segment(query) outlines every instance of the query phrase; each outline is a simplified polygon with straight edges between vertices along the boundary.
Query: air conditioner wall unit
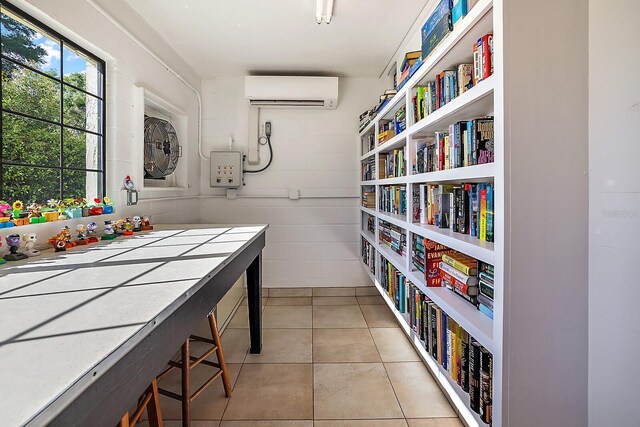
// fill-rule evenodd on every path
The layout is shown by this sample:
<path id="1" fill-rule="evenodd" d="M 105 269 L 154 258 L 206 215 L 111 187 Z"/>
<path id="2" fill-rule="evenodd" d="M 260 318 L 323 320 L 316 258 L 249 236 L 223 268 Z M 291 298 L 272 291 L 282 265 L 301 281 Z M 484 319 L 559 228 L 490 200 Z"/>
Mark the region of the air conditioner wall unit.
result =
<path id="1" fill-rule="evenodd" d="M 245 96 L 249 101 L 251 105 L 262 108 L 273 107 L 295 108 L 300 107 L 311 107 L 327 109 L 337 109 L 338 93 L 338 77 L 282 76 L 245 76 Z"/>

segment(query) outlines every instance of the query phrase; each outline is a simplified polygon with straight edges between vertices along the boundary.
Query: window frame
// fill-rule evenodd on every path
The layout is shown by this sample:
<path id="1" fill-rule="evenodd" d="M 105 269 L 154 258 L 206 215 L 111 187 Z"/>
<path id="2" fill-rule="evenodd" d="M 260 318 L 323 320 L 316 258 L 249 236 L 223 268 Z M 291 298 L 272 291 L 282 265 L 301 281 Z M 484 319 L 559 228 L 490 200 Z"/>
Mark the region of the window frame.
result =
<path id="1" fill-rule="evenodd" d="M 0 194 L 4 196 L 3 167 L 8 166 L 30 167 L 60 171 L 58 197 L 61 201 L 64 197 L 64 171 L 92 172 L 101 174 L 101 178 L 98 182 L 99 187 L 96 192 L 101 199 L 106 193 L 107 125 L 106 127 L 107 115 L 106 78 L 107 70 L 107 62 L 37 19 L 5 0 L 0 0 L 0 6 L 8 10 L 49 35 L 58 39 L 60 43 L 60 77 L 53 77 L 37 69 L 12 58 L 0 51 L 0 58 L 32 72 L 46 77 L 60 85 L 60 121 L 58 122 L 3 108 L 3 88 L 2 79 L 0 79 Z M 2 122 L 4 112 L 20 117 L 59 127 L 60 133 L 60 161 L 58 166 L 36 165 L 31 165 L 3 159 Z M 98 116 L 102 124 L 97 132 L 64 123 L 64 90 L 65 86 L 98 99 Z M 65 81 L 64 76 L 64 51 L 67 46 L 96 62 L 102 75 L 100 96 Z M 100 140 L 98 147 L 98 169 L 81 168 L 65 166 L 64 149 L 64 129 L 79 131 L 97 136 Z M 45 203 L 47 200 L 36 200 L 37 203 Z"/>

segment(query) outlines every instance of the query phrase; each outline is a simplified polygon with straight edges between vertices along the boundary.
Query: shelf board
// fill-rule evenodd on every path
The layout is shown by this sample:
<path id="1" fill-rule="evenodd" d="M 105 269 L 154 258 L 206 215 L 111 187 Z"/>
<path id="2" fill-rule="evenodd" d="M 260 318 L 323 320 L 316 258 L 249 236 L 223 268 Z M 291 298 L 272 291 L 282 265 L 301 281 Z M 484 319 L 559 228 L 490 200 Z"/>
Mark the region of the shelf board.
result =
<path id="1" fill-rule="evenodd" d="M 384 120 L 388 121 L 398 109 L 406 104 L 399 101 L 404 101 L 406 95 L 406 91 L 403 86 L 403 90 L 399 91 L 380 112 L 378 112 L 374 121 Z"/>
<path id="2" fill-rule="evenodd" d="M 378 120 L 378 116 L 376 115 L 366 127 L 360 132 L 359 131 L 359 135 L 361 138 L 371 133 L 375 132 L 374 126 Z"/>
<path id="3" fill-rule="evenodd" d="M 377 181 L 378 180 L 370 180 L 366 181 L 360 181 L 360 185 L 363 186 L 372 186 L 376 185 Z"/>
<path id="4" fill-rule="evenodd" d="M 397 253 L 390 248 L 386 244 L 379 243 L 376 247 L 380 255 L 384 256 L 388 260 L 397 267 L 402 266 L 402 268 L 397 268 L 402 272 L 406 272 L 406 268 L 404 268 L 406 261 L 406 255 L 401 255 Z"/>
<path id="5" fill-rule="evenodd" d="M 488 163 L 484 164 L 463 167 L 431 172 L 417 174 L 406 176 L 402 182 L 411 183 L 462 182 L 480 182 L 493 181 L 495 176 L 496 163 Z"/>
<path id="6" fill-rule="evenodd" d="M 376 152 L 375 149 L 374 149 L 361 156 L 360 159 L 361 162 L 368 159 L 370 157 L 374 156 Z"/>
<path id="7" fill-rule="evenodd" d="M 367 230 L 360 230 L 361 232 L 362 237 L 364 237 L 373 247 L 377 249 L 376 247 L 375 238 L 374 234 Z"/>
<path id="8" fill-rule="evenodd" d="M 493 354 L 494 350 L 493 339 L 493 321 L 459 296 L 448 289 L 444 287 L 427 287 L 420 271 L 411 271 L 406 277 L 413 283 L 428 297 L 456 321 L 464 329 Z"/>
<path id="9" fill-rule="evenodd" d="M 388 222 L 401 227 L 406 230 L 407 229 L 406 224 L 407 224 L 406 219 L 406 215 L 389 213 L 387 212 L 377 212 L 377 217 Z"/>
<path id="10" fill-rule="evenodd" d="M 400 147 L 406 144 L 406 138 L 408 134 L 407 129 L 399 134 L 396 135 L 390 139 L 382 143 L 376 147 L 377 148 L 372 151 L 377 152 L 387 152 Z"/>
<path id="11" fill-rule="evenodd" d="M 408 128 L 406 132 L 414 138 L 418 138 L 433 137 L 433 133 L 437 131 L 447 130 L 450 125 L 456 122 L 464 120 L 468 120 L 493 114 L 494 108 L 494 101 L 493 96 L 495 84 L 495 76 L 490 76 L 463 94 L 455 98 L 443 106 Z"/>
<path id="12" fill-rule="evenodd" d="M 362 211 L 372 216 L 377 217 L 376 211 L 372 209 L 364 207 L 365 206 L 360 206 L 361 211 Z"/>
<path id="13" fill-rule="evenodd" d="M 484 262 L 494 265 L 494 244 L 491 242 L 485 242 L 468 235 L 454 232 L 450 229 L 443 229 L 432 225 L 415 223 L 406 223 L 404 228 L 414 233 L 449 247 Z"/>
<path id="14" fill-rule="evenodd" d="M 448 373 L 426 350 L 423 342 L 415 332 L 410 328 L 406 319 L 403 314 L 398 311 L 386 292 L 373 277 L 368 270 L 368 266 L 361 261 L 363 267 L 372 281 L 385 302 L 393 313 L 404 332 L 441 387 L 458 410 L 468 425 L 473 426 L 486 426 L 477 414 L 470 409 L 469 395 L 461 389 Z"/>
<path id="15" fill-rule="evenodd" d="M 402 184 L 406 183 L 406 177 L 395 177 L 393 178 L 389 178 L 379 179 L 376 181 L 373 182 L 379 185 L 387 185 Z"/>

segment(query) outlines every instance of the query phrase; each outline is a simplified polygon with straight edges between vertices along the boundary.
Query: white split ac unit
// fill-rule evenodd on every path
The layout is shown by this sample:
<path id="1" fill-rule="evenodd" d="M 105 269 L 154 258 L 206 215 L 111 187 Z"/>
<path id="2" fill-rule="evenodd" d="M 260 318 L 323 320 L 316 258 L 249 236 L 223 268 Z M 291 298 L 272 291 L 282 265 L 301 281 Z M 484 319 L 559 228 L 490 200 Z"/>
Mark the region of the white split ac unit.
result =
<path id="1" fill-rule="evenodd" d="M 272 107 L 313 107 L 327 109 L 336 109 L 338 97 L 338 77 L 281 76 L 245 76 L 245 97 L 250 101 L 250 105 L 261 108 Z"/>

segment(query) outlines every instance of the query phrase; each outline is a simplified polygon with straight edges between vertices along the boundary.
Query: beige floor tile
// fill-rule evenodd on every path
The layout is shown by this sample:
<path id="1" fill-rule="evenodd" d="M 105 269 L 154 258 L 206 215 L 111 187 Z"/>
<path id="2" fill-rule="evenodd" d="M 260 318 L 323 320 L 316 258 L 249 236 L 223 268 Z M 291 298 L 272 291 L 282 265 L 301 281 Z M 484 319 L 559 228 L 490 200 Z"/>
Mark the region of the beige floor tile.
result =
<path id="1" fill-rule="evenodd" d="M 313 329 L 313 363 L 340 362 L 381 362 L 379 355 L 368 329 Z"/>
<path id="2" fill-rule="evenodd" d="M 240 306 L 229 323 L 227 328 L 248 328 L 249 324 L 248 317 L 248 306 Z"/>
<path id="3" fill-rule="evenodd" d="M 314 423 L 314 427 L 407 427 L 407 422 L 403 419 L 372 420 L 316 420 Z"/>
<path id="4" fill-rule="evenodd" d="M 223 333 L 221 337 L 223 349 L 227 363 L 242 363 L 244 360 L 250 345 L 249 333 L 248 329 L 238 329 L 228 328 Z"/>
<path id="5" fill-rule="evenodd" d="M 361 305 L 360 308 L 364 316 L 369 328 L 390 328 L 399 327 L 398 322 L 388 306 L 384 305 Z"/>
<path id="6" fill-rule="evenodd" d="M 222 421 L 219 427 L 313 427 L 313 420 L 297 420 L 293 421 L 289 420 L 278 420 L 276 421 Z"/>
<path id="7" fill-rule="evenodd" d="M 426 366 L 421 362 L 405 362 L 401 363 L 385 363 L 385 367 L 406 418 L 456 417 L 456 413 L 428 371 Z M 416 399 L 415 396 L 420 396 L 420 399 Z"/>
<path id="8" fill-rule="evenodd" d="M 336 287 L 334 288 L 313 288 L 313 297 L 330 297 L 351 296 L 355 296 L 355 287 Z"/>
<path id="9" fill-rule="evenodd" d="M 378 363 L 343 363 L 339 364 L 314 364 L 314 413 L 315 419 L 335 419 L 339 420 L 358 419 L 403 418 L 402 412 L 398 404 L 383 365 Z"/>
<path id="10" fill-rule="evenodd" d="M 263 331 L 263 344 L 261 354 L 248 354 L 245 363 L 312 363 L 312 329 L 264 329 Z"/>
<path id="11" fill-rule="evenodd" d="M 400 328 L 372 328 L 370 330 L 381 357 L 384 362 L 399 362 L 420 361 L 419 356 L 403 332 Z"/>
<path id="12" fill-rule="evenodd" d="M 226 398 L 221 377 L 219 377 L 202 392 L 193 402 L 191 408 L 193 420 L 220 420 L 227 404 L 229 400 Z M 181 420 L 181 402 L 160 394 L 160 402 L 163 420 Z M 199 365 L 191 371 L 191 393 L 195 392 L 215 371 L 215 368 L 209 367 L 205 365 Z M 174 369 L 160 381 L 159 387 L 180 394 L 181 392 L 181 374 L 178 369 Z M 227 364 L 231 378 L 232 384 L 236 382 L 241 364 Z M 214 355 L 211 360 L 216 361 Z"/>
<path id="13" fill-rule="evenodd" d="M 282 297 L 278 298 L 270 298 L 268 305 L 293 306 L 308 306 L 312 305 L 312 297 Z"/>
<path id="14" fill-rule="evenodd" d="M 381 305 L 386 304 L 382 297 L 379 295 L 375 295 L 371 296 L 360 296 L 356 297 L 360 305 Z"/>
<path id="15" fill-rule="evenodd" d="M 374 286 L 367 286 L 363 287 L 356 287 L 356 296 L 375 296 L 379 295 L 379 293 L 378 289 Z"/>
<path id="16" fill-rule="evenodd" d="M 284 328 L 312 328 L 312 306 L 272 306 L 270 305 L 265 308 L 263 315 L 263 328 L 273 328 L 277 329 Z"/>
<path id="17" fill-rule="evenodd" d="M 312 391 L 313 373 L 311 364 L 244 364 L 235 387 L 234 393 L 224 414 L 224 420 L 294 420 L 298 419 L 307 420 L 313 418 L 313 395 Z"/>
<path id="18" fill-rule="evenodd" d="M 355 305 L 349 306 L 313 306 L 313 328 L 366 328 L 367 326 L 359 306 Z"/>
<path id="19" fill-rule="evenodd" d="M 357 305 L 358 303 L 354 296 L 344 296 L 340 297 L 328 296 L 313 296 L 313 305 Z"/>
<path id="20" fill-rule="evenodd" d="M 407 419 L 409 427 L 464 427 L 464 424 L 457 418 L 432 418 L 428 419 Z"/>
<path id="21" fill-rule="evenodd" d="M 311 297 L 313 292 L 311 288 L 269 288 L 269 298 L 288 297 Z"/>

